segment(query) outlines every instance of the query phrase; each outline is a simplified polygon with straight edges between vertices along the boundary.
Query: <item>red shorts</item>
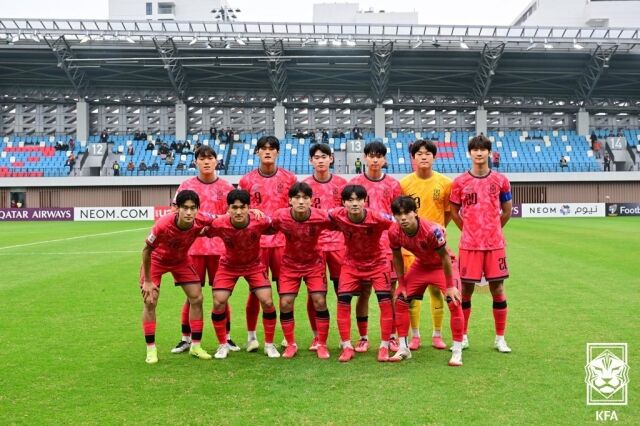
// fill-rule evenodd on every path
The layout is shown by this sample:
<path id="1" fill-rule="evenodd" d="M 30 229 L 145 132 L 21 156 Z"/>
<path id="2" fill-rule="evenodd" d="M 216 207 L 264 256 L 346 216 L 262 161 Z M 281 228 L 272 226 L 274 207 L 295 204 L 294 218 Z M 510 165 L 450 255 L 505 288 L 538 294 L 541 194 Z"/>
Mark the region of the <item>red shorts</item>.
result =
<path id="1" fill-rule="evenodd" d="M 205 285 L 205 281 L 208 275 L 208 281 L 210 286 L 213 286 L 214 277 L 218 268 L 220 257 L 219 255 L 190 255 L 191 262 L 200 278 L 201 285 L 204 286 Z"/>
<path id="2" fill-rule="evenodd" d="M 326 271 L 323 263 L 318 267 L 313 269 L 302 274 L 287 268 L 283 268 L 277 285 L 279 295 L 292 294 L 298 294 L 302 279 L 304 279 L 308 293 L 327 293 L 327 288 Z"/>
<path id="3" fill-rule="evenodd" d="M 345 265 L 342 266 L 338 287 L 338 295 L 343 294 L 347 294 L 360 295 L 361 286 L 366 285 L 371 285 L 376 292 L 391 292 L 391 286 L 390 275 L 387 262 L 371 270 L 361 270 Z"/>
<path id="4" fill-rule="evenodd" d="M 270 270 L 272 280 L 278 281 L 280 275 L 282 258 L 284 254 L 284 246 L 282 247 L 262 247 L 260 250 L 260 256 L 262 264 L 266 266 L 267 272 Z"/>
<path id="5" fill-rule="evenodd" d="M 330 278 L 334 280 L 339 278 L 343 261 L 345 251 L 343 247 L 343 249 L 332 251 L 323 251 L 325 262 L 329 269 L 329 274 Z"/>
<path id="6" fill-rule="evenodd" d="M 504 248 L 492 250 L 470 250 L 460 249 L 459 253 L 460 275 L 463 282 L 480 282 L 483 275 L 488 282 L 504 280 L 509 277 L 505 250 Z"/>
<path id="7" fill-rule="evenodd" d="M 432 267 L 426 267 L 418 262 L 414 262 L 404 276 L 404 288 L 398 288 L 398 294 L 405 290 L 408 299 L 417 299 L 422 300 L 424 294 L 428 285 L 436 285 L 443 293 L 447 290 L 444 270 L 439 266 L 436 270 Z M 452 280 L 457 289 L 461 291 L 461 282 L 457 260 L 452 259 Z"/>
<path id="8" fill-rule="evenodd" d="M 258 289 L 263 288 L 271 288 L 271 284 L 267 276 L 266 269 L 261 265 L 248 272 L 237 270 L 228 269 L 223 265 L 221 265 L 218 270 L 214 278 L 213 291 L 222 290 L 232 292 L 238 279 L 243 276 L 248 283 L 250 291 L 253 292 Z"/>
<path id="9" fill-rule="evenodd" d="M 159 264 L 152 261 L 151 264 L 151 281 L 155 286 L 159 288 L 161 283 L 162 275 L 169 272 L 172 274 L 176 286 L 195 283 L 200 283 L 200 279 L 193 266 L 188 261 L 177 265 L 169 266 Z M 144 282 L 144 265 L 141 265 L 139 282 L 141 286 Z"/>

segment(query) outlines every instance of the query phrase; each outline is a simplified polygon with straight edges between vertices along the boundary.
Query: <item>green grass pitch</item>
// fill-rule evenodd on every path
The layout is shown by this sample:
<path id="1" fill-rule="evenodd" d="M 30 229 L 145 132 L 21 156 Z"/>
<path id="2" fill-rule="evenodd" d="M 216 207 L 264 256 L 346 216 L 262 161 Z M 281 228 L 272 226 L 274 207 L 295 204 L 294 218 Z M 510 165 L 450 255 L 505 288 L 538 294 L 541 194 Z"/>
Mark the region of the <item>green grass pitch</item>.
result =
<path id="1" fill-rule="evenodd" d="M 494 331 L 489 292 L 475 293 L 469 333 L 471 348 L 465 351 L 461 369 L 446 366 L 450 353 L 424 346 L 408 361 L 396 365 L 375 362 L 375 349 L 345 365 L 338 363 L 335 296 L 329 295 L 331 317 L 330 360 L 322 362 L 305 349 L 311 338 L 305 308 L 305 294 L 300 295 L 296 308 L 297 336 L 302 350 L 294 360 L 269 359 L 261 353 L 232 353 L 226 361 L 202 361 L 169 352 L 179 338 L 179 313 L 184 297 L 166 278 L 159 301 L 157 341 L 160 361 L 155 367 L 144 364 L 145 347 L 140 322 L 142 304 L 137 283 L 141 250 L 150 222 L 95 223 L 4 223 L 0 224 L 0 424 L 334 424 L 594 424 L 596 409 L 615 409 L 620 423 L 640 423 L 639 343 L 640 339 L 640 218 L 597 219 L 513 219 L 506 228 L 511 278 L 506 283 L 509 311 L 507 339 L 514 352 L 501 355 L 492 349 Z M 629 405 L 620 407 L 587 407 L 584 368 L 587 342 L 627 342 L 630 370 Z M 246 284 L 239 283 L 232 298 L 234 339 L 242 343 L 246 337 L 244 315 Z M 212 294 L 206 289 L 204 348 L 213 352 L 217 345 L 209 317 Z M 370 333 L 374 349 L 379 341 L 377 307 L 371 300 Z M 423 305 L 422 336 L 430 335 L 431 323 L 427 302 Z M 451 247 L 457 248 L 458 231 L 449 225 Z M 451 342 L 447 311 L 443 328 L 446 342 Z M 283 338 L 278 323 L 276 343 Z"/>

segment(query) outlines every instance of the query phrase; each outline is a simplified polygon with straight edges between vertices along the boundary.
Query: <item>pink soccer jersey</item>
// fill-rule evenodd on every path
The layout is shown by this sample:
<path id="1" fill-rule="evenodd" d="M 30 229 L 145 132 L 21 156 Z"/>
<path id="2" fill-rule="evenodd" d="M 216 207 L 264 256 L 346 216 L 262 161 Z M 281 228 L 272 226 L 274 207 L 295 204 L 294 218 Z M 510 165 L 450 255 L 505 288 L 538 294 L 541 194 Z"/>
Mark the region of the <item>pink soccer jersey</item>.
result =
<path id="1" fill-rule="evenodd" d="M 347 183 L 345 179 L 332 173 L 330 180 L 326 182 L 321 182 L 315 179 L 313 175 L 304 180 L 312 189 L 313 193 L 313 207 L 327 210 L 342 206 L 341 199 L 341 191 Z M 323 251 L 335 251 L 344 248 L 344 239 L 342 233 L 339 231 L 324 230 L 321 235 L 319 240 L 320 246 Z"/>
<path id="2" fill-rule="evenodd" d="M 276 174 L 269 176 L 263 176 L 258 169 L 253 170 L 241 178 L 239 182 L 239 188 L 248 191 L 251 197 L 251 208 L 255 208 L 260 210 L 269 216 L 273 215 L 277 209 L 289 207 L 288 190 L 296 181 L 296 176 L 292 173 L 282 168 L 277 168 Z M 270 247 L 281 247 L 285 245 L 285 240 L 283 234 L 279 233 L 274 235 L 263 235 L 261 241 L 261 247 L 265 248 Z"/>
<path id="3" fill-rule="evenodd" d="M 454 180 L 451 191 L 450 202 L 461 207 L 460 214 L 463 220 L 463 226 L 459 248 L 469 250 L 491 250 L 505 248 L 505 242 L 500 219 L 501 213 L 501 204 L 512 199 L 509 180 L 503 175 L 492 170 L 488 175 L 481 177 L 475 177 L 469 172 L 461 174 Z"/>
<path id="4" fill-rule="evenodd" d="M 394 177 L 385 174 L 381 180 L 374 181 L 370 179 L 363 173 L 351 179 L 350 184 L 363 186 L 367 192 L 367 199 L 366 208 L 391 215 L 391 204 L 394 199 L 402 194 L 400 183 Z M 383 232 L 382 243 L 387 253 L 390 253 L 387 233 Z"/>
<path id="5" fill-rule="evenodd" d="M 193 190 L 199 195 L 200 201 L 200 210 L 217 215 L 224 215 L 227 211 L 227 207 L 226 197 L 229 192 L 234 189 L 232 185 L 223 179 L 217 178 L 214 182 L 208 183 L 203 182 L 197 177 L 193 177 L 181 183 L 176 194 L 183 190 Z M 225 253 L 224 245 L 221 239 L 217 238 L 201 238 L 196 240 L 189 251 L 189 255 L 217 255 L 219 256 Z"/>
<path id="6" fill-rule="evenodd" d="M 178 213 L 168 214 L 160 218 L 154 225 L 146 239 L 146 244 L 153 249 L 151 256 L 152 261 L 165 266 L 171 266 L 180 264 L 187 261 L 188 249 L 198 237 L 203 229 L 211 224 L 213 220 L 213 216 L 199 211 L 191 228 L 187 230 L 181 230 L 177 225 Z"/>
<path id="7" fill-rule="evenodd" d="M 440 258 L 436 251 L 446 245 L 446 237 L 445 230 L 439 225 L 424 219 L 418 219 L 418 229 L 415 235 L 409 236 L 403 231 L 398 223 L 394 223 L 389 230 L 389 234 L 390 246 L 392 250 L 404 248 L 412 253 L 415 257 L 417 262 L 429 268 L 441 268 L 442 263 Z M 449 255 L 452 256 L 452 252 L 448 250 Z"/>
<path id="8" fill-rule="evenodd" d="M 215 236 L 220 237 L 224 243 L 226 249 L 220 260 L 220 265 L 225 267 L 226 269 L 248 273 L 260 265 L 260 239 L 264 232 L 271 227 L 271 219 L 268 217 L 258 219 L 250 213 L 249 223 L 246 227 L 239 229 L 234 227 L 231 222 L 229 215 L 224 215 L 216 218 L 206 232 L 206 236 L 210 237 Z"/>
<path id="9" fill-rule="evenodd" d="M 373 210 L 365 210 L 365 219 L 361 222 L 357 223 L 349 219 L 347 210 L 344 207 L 330 210 L 329 216 L 340 230 L 343 232 L 345 239 L 345 253 L 344 264 L 355 268 L 359 270 L 372 270 L 381 265 L 389 264 L 386 254 L 386 247 L 381 244 L 381 240 L 382 234 L 393 224 L 393 216 Z"/>
<path id="10" fill-rule="evenodd" d="M 282 232 L 286 240 L 285 250 L 282 260 L 282 266 L 290 270 L 302 273 L 310 270 L 324 263 L 323 256 L 319 244 L 319 239 L 323 231 L 334 226 L 328 216 L 327 212 L 323 210 L 312 208 L 310 217 L 304 221 L 297 221 L 292 216 L 291 208 L 285 208 L 277 210 L 272 219 L 274 228 Z"/>

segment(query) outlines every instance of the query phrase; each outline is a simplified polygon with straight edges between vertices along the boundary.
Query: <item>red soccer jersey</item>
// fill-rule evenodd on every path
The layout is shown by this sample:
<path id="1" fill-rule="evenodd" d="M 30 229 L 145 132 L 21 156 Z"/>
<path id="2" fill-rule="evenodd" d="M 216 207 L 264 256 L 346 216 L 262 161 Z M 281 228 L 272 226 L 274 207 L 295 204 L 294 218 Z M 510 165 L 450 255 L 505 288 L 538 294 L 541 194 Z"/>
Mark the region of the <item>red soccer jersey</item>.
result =
<path id="1" fill-rule="evenodd" d="M 157 262 L 164 266 L 174 266 L 187 261 L 188 250 L 204 228 L 210 225 L 214 219 L 211 215 L 199 211 L 195 219 L 192 227 L 187 230 L 181 230 L 177 225 L 178 213 L 168 214 L 162 217 L 156 222 L 146 240 L 146 244 L 153 249 L 151 256 L 152 261 Z"/>
<path id="2" fill-rule="evenodd" d="M 327 210 L 342 206 L 341 199 L 341 192 L 343 188 L 347 183 L 345 179 L 332 173 L 330 180 L 326 182 L 321 182 L 315 179 L 313 175 L 304 180 L 305 183 L 309 184 L 313 192 L 313 207 Z M 344 240 L 343 235 L 340 231 L 324 230 L 321 234 L 319 241 L 320 246 L 323 251 L 335 251 L 344 248 Z"/>
<path id="3" fill-rule="evenodd" d="M 418 229 L 415 235 L 409 236 L 402 229 L 398 223 L 394 223 L 389 230 L 389 234 L 390 246 L 392 250 L 403 248 L 411 252 L 415 257 L 417 262 L 432 269 L 441 268 L 442 262 L 436 251 L 446 245 L 446 234 L 444 229 L 439 225 L 424 219 L 418 219 Z M 452 251 L 448 250 L 449 255 L 453 255 Z"/>
<path id="4" fill-rule="evenodd" d="M 291 208 L 284 208 L 276 211 L 272 219 L 274 228 L 282 232 L 286 240 L 285 250 L 282 260 L 282 266 L 290 270 L 297 272 L 301 272 L 308 271 L 319 265 L 324 265 L 323 256 L 319 244 L 319 239 L 323 230 L 334 227 L 326 211 L 318 209 L 312 208 L 310 217 L 304 221 L 297 221 L 292 216 Z"/>
<path id="5" fill-rule="evenodd" d="M 246 227 L 238 229 L 234 227 L 231 222 L 229 215 L 224 215 L 216 218 L 206 232 L 206 235 L 210 237 L 215 236 L 220 237 L 224 243 L 226 249 L 220 260 L 220 264 L 228 269 L 239 271 L 248 272 L 254 269 L 260 265 L 260 238 L 266 230 L 271 227 L 271 219 L 268 217 L 258 219 L 250 213 L 249 223 Z"/>
<path id="6" fill-rule="evenodd" d="M 367 208 L 391 215 L 391 204 L 394 199 L 402 194 L 400 183 L 394 178 L 388 174 L 384 174 L 383 178 L 379 180 L 371 180 L 363 173 L 350 180 L 349 184 L 364 186 L 367 192 L 367 199 L 366 206 Z M 384 232 L 382 238 L 382 243 L 387 253 L 390 253 L 388 241 L 388 234 Z"/>
<path id="7" fill-rule="evenodd" d="M 365 219 L 361 222 L 357 223 L 349 219 L 346 208 L 338 208 L 330 211 L 329 216 L 345 236 L 345 251 L 344 264 L 348 265 L 360 270 L 372 270 L 387 263 L 388 259 L 386 253 L 388 246 L 383 246 L 381 238 L 383 233 L 393 224 L 393 216 L 373 210 L 365 210 Z"/>
<path id="8" fill-rule="evenodd" d="M 224 215 L 227 211 L 226 195 L 235 188 L 232 185 L 223 179 L 217 178 L 214 182 L 208 183 L 203 182 L 197 177 L 193 177 L 181 183 L 176 194 L 183 190 L 193 190 L 199 195 L 200 201 L 200 210 L 217 215 Z M 201 238 L 196 240 L 189 251 L 189 255 L 222 255 L 225 251 L 224 245 L 221 239 L 217 238 Z"/>
<path id="9" fill-rule="evenodd" d="M 453 181 L 450 198 L 450 202 L 461 207 L 460 214 L 463 220 L 463 226 L 459 248 L 470 250 L 491 250 L 505 248 L 505 242 L 500 219 L 501 213 L 501 204 L 512 199 L 509 180 L 503 175 L 494 171 L 483 177 L 475 177 L 469 172 L 460 175 Z"/>
<path id="10" fill-rule="evenodd" d="M 251 208 L 255 208 L 260 210 L 269 216 L 273 215 L 277 209 L 289 207 L 288 189 L 296 182 L 296 176 L 292 173 L 282 168 L 277 168 L 276 174 L 269 176 L 263 176 L 258 169 L 253 170 L 241 178 L 239 182 L 239 188 L 248 191 L 251 196 Z M 283 234 L 279 233 L 275 235 L 263 235 L 261 241 L 261 247 L 281 247 L 285 245 L 285 240 Z"/>

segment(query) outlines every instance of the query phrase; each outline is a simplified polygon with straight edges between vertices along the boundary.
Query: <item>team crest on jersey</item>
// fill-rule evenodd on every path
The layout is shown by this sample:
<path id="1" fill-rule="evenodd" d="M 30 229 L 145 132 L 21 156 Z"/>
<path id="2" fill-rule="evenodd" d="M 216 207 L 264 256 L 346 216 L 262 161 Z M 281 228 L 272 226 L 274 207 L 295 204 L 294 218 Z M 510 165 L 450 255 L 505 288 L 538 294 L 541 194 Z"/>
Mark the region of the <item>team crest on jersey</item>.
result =
<path id="1" fill-rule="evenodd" d="M 282 193 L 284 190 L 284 186 L 283 184 L 279 182 L 277 185 L 277 191 L 278 193 Z"/>
<path id="2" fill-rule="evenodd" d="M 441 195 L 441 191 L 440 188 L 435 188 L 433 192 L 433 200 L 436 201 L 440 200 Z"/>
<path id="3" fill-rule="evenodd" d="M 490 195 L 497 195 L 499 191 L 499 190 L 498 186 L 494 183 L 493 182 L 490 186 L 489 191 Z"/>

